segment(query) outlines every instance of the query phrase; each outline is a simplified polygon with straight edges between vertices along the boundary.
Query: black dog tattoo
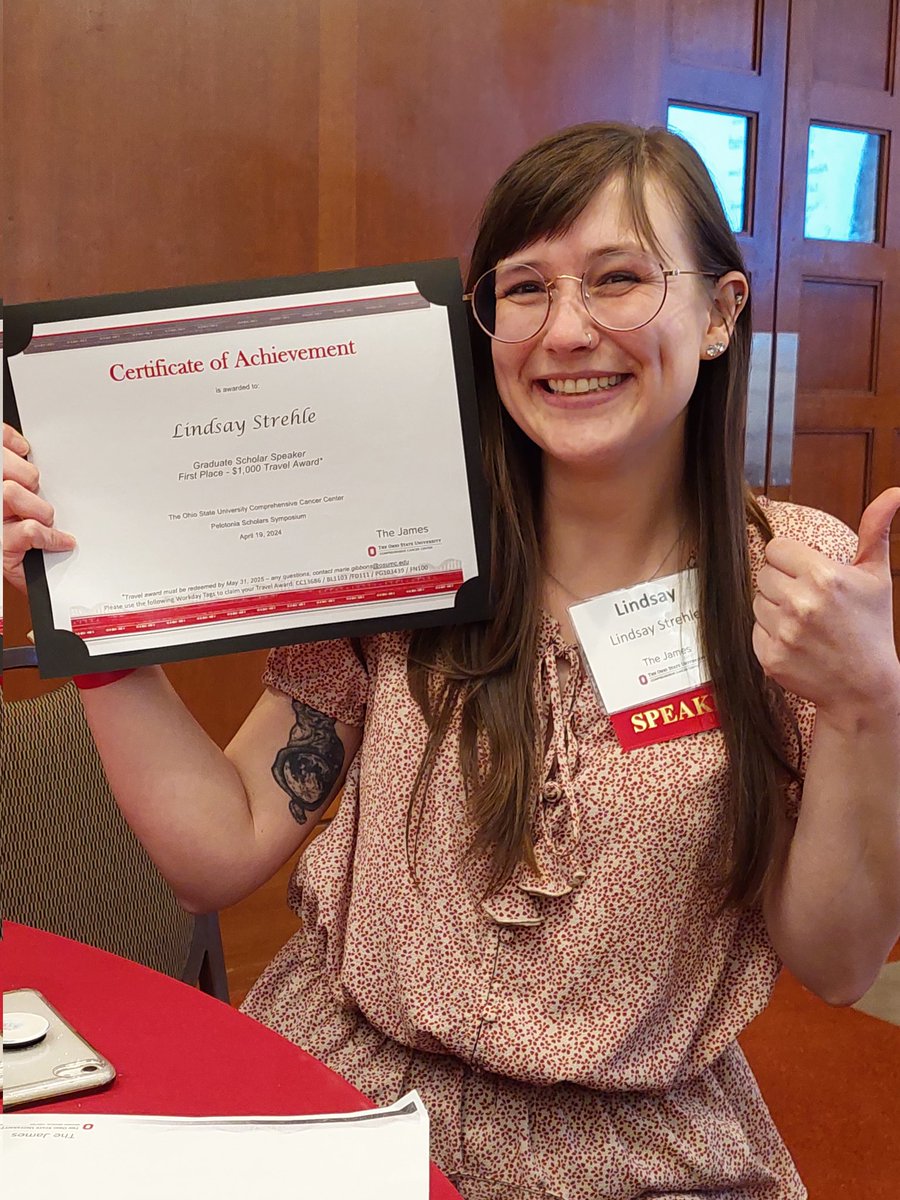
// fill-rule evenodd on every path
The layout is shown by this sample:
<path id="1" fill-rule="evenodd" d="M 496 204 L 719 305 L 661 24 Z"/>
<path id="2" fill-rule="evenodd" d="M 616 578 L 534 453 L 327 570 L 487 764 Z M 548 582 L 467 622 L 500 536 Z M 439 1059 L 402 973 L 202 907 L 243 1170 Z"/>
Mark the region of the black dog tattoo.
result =
<path id="1" fill-rule="evenodd" d="M 307 814 L 321 807 L 329 797 L 343 765 L 344 747 L 336 732 L 334 719 L 294 699 L 293 704 L 295 720 L 287 745 L 279 751 L 272 766 L 272 773 L 279 786 L 288 794 L 290 813 L 298 824 L 305 824 Z"/>

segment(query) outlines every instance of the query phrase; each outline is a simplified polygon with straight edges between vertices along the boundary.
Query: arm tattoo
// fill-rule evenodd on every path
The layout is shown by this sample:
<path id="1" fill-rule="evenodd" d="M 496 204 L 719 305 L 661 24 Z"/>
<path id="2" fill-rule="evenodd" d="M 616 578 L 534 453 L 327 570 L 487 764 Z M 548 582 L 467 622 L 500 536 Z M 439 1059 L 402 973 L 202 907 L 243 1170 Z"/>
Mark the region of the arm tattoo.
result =
<path id="1" fill-rule="evenodd" d="M 294 699 L 295 723 L 290 733 L 288 744 L 279 751 L 272 766 L 272 773 L 276 781 L 289 797 L 289 809 L 297 824 L 305 824 L 307 812 L 312 812 L 323 805 L 331 793 L 342 768 L 344 759 L 344 747 L 336 732 L 334 719 Z"/>

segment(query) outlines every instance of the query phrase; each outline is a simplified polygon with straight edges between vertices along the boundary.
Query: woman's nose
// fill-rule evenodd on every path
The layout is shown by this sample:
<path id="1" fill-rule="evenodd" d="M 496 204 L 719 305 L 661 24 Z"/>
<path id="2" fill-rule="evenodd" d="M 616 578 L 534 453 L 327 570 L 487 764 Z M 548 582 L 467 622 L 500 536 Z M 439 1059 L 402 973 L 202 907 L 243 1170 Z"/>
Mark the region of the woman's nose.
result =
<path id="1" fill-rule="evenodd" d="M 556 285 L 552 290 L 550 310 L 543 334 L 544 347 L 559 353 L 581 348 L 589 348 L 596 340 L 594 336 L 597 328 L 585 306 L 580 287 L 570 280 L 565 286 Z"/>

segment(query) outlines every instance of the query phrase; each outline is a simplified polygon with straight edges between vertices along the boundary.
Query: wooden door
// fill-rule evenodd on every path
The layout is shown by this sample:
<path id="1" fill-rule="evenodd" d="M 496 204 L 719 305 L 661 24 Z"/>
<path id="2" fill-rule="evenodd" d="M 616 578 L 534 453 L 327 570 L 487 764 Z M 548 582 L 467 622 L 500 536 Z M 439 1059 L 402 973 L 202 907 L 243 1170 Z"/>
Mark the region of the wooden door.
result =
<path id="1" fill-rule="evenodd" d="M 792 5 L 788 60 L 783 167 L 784 182 L 776 307 L 776 358 L 769 477 L 769 494 L 830 511 L 856 530 L 865 505 L 888 486 L 900 483 L 900 96 L 898 92 L 898 3 L 892 0 L 797 0 Z M 892 532 L 895 632 L 900 639 L 900 519 L 895 519 Z M 839 29 L 848 32 L 836 42 Z"/>
<path id="2" fill-rule="evenodd" d="M 781 183 L 781 157 L 789 0 L 701 0 L 662 0 L 656 4 L 652 25 L 648 24 L 647 61 L 659 64 L 660 75 L 656 82 L 657 108 L 652 120 L 666 125 L 672 105 L 710 116 L 732 116 L 745 119 L 746 157 L 743 166 L 744 191 L 743 218 L 739 223 L 738 240 L 748 268 L 752 292 L 753 340 L 746 451 L 746 475 L 755 488 L 764 489 L 766 479 Z M 679 128 L 679 116 L 671 116 L 671 126 Z M 679 129 L 692 141 L 688 129 Z"/>
<path id="3" fill-rule="evenodd" d="M 899 0 L 667 0 L 657 0 L 654 26 L 657 51 L 647 58 L 660 64 L 656 120 L 666 121 L 670 103 L 749 119 L 744 229 L 738 235 L 750 271 L 753 296 L 754 349 L 749 402 L 746 467 L 750 483 L 774 497 L 829 510 L 855 529 L 866 503 L 890 484 L 900 483 L 900 98 L 897 93 Z M 900 519 L 895 521 L 892 540 L 895 628 L 900 640 Z M 851 212 L 845 237 L 833 221 L 823 237 L 832 208 Z M 859 153 L 859 175 L 836 169 L 851 162 L 853 146 Z"/>

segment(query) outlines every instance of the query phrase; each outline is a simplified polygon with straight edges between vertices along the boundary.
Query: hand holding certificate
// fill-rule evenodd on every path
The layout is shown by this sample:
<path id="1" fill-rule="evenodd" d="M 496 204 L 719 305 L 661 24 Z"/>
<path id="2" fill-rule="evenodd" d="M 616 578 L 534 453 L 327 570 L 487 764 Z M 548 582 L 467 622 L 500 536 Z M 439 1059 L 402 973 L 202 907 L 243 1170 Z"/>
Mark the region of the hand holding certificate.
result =
<path id="1" fill-rule="evenodd" d="M 487 616 L 486 537 L 472 377 L 457 264 L 442 262 L 290 280 L 19 307 L 7 313 L 7 348 L 18 413 L 60 527 L 75 533 L 77 548 L 30 565 L 29 581 L 39 656 L 44 674 L 67 674 L 346 634 L 481 618 Z"/>

